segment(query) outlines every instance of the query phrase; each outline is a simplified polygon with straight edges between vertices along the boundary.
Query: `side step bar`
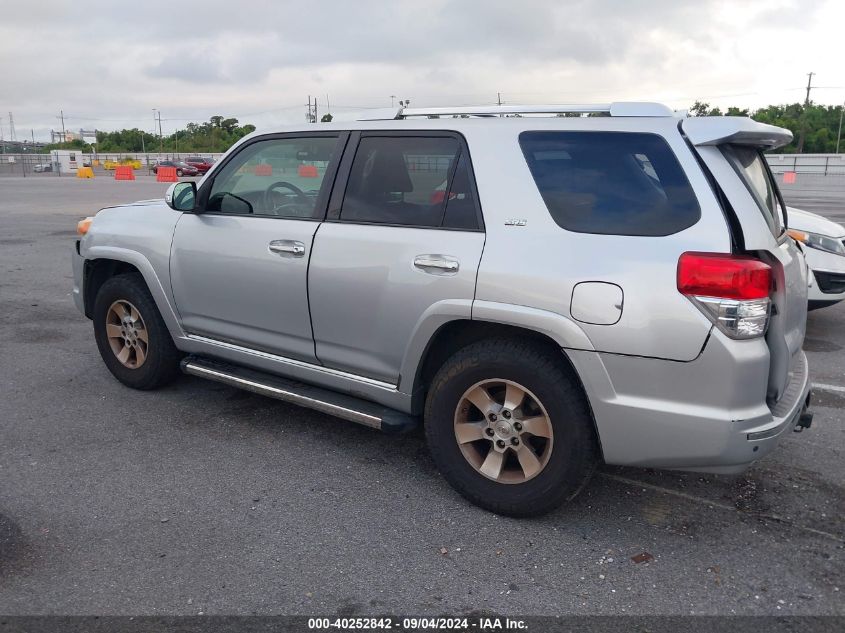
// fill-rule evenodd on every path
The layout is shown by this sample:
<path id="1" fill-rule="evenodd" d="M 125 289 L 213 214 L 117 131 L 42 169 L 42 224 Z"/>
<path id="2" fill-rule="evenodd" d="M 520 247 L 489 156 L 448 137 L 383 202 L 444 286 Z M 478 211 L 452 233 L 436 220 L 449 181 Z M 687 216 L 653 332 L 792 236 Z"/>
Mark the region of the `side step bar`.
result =
<path id="1" fill-rule="evenodd" d="M 365 400 L 258 371 L 207 358 L 191 355 L 182 360 L 181 367 L 184 373 L 208 379 L 315 410 L 389 433 L 404 432 L 418 425 L 417 417 Z"/>

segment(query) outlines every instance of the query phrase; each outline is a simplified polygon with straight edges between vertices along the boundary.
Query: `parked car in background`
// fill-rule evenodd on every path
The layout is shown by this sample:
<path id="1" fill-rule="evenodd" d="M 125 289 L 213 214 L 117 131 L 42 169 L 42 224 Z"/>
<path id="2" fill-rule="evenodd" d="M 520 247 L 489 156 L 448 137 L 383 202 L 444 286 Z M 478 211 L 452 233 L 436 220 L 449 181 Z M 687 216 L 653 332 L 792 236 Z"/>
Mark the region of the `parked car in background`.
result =
<path id="1" fill-rule="evenodd" d="M 802 346 L 806 328 L 808 269 L 798 244 L 785 236 L 784 203 L 762 153 L 791 142 L 791 132 L 742 117 L 677 117 L 666 105 L 616 102 L 612 105 L 403 109 L 355 121 L 294 126 L 243 138 L 211 169 L 199 187 L 194 180 L 173 183 L 163 199 L 110 207 L 80 222 L 72 251 L 75 305 L 89 318 L 102 360 L 117 380 L 134 389 L 155 389 L 183 372 L 305 406 L 383 431 L 400 432 L 422 423 L 434 462 L 451 485 L 473 503 L 502 514 L 521 516 L 545 513 L 579 494 L 599 463 L 737 474 L 771 451 L 785 434 L 811 425 L 809 368 Z M 321 468 L 331 468 L 332 456 L 313 452 Z M 596 112 L 609 116 L 553 116 Z M 514 113 L 551 116 L 502 117 Z"/>
<path id="2" fill-rule="evenodd" d="M 51 163 L 40 163 L 33 166 L 33 172 L 38 173 L 48 172 L 52 172 L 53 168 Z"/>
<path id="3" fill-rule="evenodd" d="M 833 305 L 845 299 L 845 227 L 817 214 L 794 208 L 788 206 L 789 235 L 802 244 L 806 260 L 813 277 L 808 293 L 809 306 L 810 310 Z"/>
<path id="4" fill-rule="evenodd" d="M 213 159 L 195 156 L 186 158 L 184 162 L 194 167 L 198 170 L 199 174 L 204 175 L 212 167 L 214 163 Z"/>
<path id="5" fill-rule="evenodd" d="M 158 167 L 176 167 L 176 174 L 178 177 L 187 176 L 196 176 L 199 174 L 199 170 L 195 167 L 188 164 L 182 161 L 163 160 L 158 162 L 153 165 L 152 170 L 154 174 L 158 174 Z"/>

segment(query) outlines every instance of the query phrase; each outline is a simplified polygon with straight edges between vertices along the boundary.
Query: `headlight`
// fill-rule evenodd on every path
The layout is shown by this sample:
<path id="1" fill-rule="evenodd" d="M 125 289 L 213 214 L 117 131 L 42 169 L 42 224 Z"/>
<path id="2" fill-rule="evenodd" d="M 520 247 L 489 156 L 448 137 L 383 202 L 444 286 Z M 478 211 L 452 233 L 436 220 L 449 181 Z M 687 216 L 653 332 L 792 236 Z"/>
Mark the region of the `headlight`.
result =
<path id="1" fill-rule="evenodd" d="M 845 243 L 842 239 L 838 239 L 818 234 L 792 229 L 787 232 L 792 238 L 811 248 L 839 255 L 845 256 Z"/>

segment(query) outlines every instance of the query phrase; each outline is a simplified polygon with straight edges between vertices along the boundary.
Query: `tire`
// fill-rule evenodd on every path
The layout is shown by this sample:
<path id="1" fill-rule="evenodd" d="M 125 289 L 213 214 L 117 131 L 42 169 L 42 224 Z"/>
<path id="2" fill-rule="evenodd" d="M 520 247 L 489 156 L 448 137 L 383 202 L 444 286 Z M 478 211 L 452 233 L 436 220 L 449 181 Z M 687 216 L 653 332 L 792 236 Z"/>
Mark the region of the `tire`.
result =
<path id="1" fill-rule="evenodd" d="M 103 284 L 96 295 L 93 312 L 93 319 L 95 338 L 101 357 L 112 374 L 124 385 L 138 390 L 153 390 L 170 382 L 178 375 L 181 354 L 174 345 L 172 338 L 140 273 L 115 275 Z M 133 345 L 124 362 L 118 357 L 118 348 L 123 355 L 127 338 Z M 122 312 L 136 327 L 125 326 L 119 317 Z M 139 314 L 141 320 L 133 319 L 133 309 Z M 122 334 L 113 328 L 116 323 Z"/>
<path id="2" fill-rule="evenodd" d="M 181 169 L 177 169 L 176 172 L 177 177 L 182 177 L 183 173 Z"/>
<path id="3" fill-rule="evenodd" d="M 562 365 L 558 352 L 529 341 L 506 339 L 486 339 L 463 348 L 446 361 L 432 380 L 425 406 L 425 433 L 434 462 L 447 481 L 462 495 L 474 504 L 498 514 L 519 517 L 535 516 L 547 513 L 576 496 L 589 480 L 599 462 L 599 447 L 589 406 L 578 382 Z M 520 409 L 506 410 L 499 401 L 499 423 L 507 414 L 511 424 L 510 435 L 503 435 L 504 464 L 496 481 L 479 471 L 478 460 L 486 462 L 484 446 L 489 445 L 488 456 L 500 436 L 496 430 L 493 440 L 485 435 L 493 430 L 483 428 L 483 437 L 469 443 L 459 443 L 456 434 L 460 416 L 480 420 L 472 425 L 488 425 L 479 408 L 463 397 L 480 385 L 488 395 L 500 393 L 496 389 L 507 389 L 508 383 L 524 389 L 525 396 Z M 535 421 L 542 418 L 551 440 L 522 433 L 515 437 L 518 419 L 528 421 L 527 417 Z M 528 447 L 539 461 L 545 459 L 539 471 L 529 476 L 529 470 L 522 467 L 517 451 Z M 505 400 L 502 394 L 492 400 Z"/>

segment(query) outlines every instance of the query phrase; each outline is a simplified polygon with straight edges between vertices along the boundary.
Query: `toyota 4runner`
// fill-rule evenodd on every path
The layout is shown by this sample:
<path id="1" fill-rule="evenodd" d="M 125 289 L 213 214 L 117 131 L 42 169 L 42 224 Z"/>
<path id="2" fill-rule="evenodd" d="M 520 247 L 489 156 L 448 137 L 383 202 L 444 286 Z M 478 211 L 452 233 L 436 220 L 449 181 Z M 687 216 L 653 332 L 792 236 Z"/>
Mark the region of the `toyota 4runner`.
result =
<path id="1" fill-rule="evenodd" d="M 787 209 L 761 152 L 790 142 L 791 132 L 740 117 L 680 118 L 660 104 L 616 103 L 607 106 L 406 109 L 353 122 L 306 125 L 250 135 L 234 145 L 200 182 L 175 182 L 163 199 L 108 208 L 81 222 L 73 256 L 75 304 L 93 322 L 95 339 L 105 364 L 119 381 L 137 390 L 160 387 L 181 371 L 308 407 L 384 431 L 402 431 L 422 423 L 432 456 L 443 475 L 467 499 L 494 512 L 522 516 L 546 512 L 578 493 L 599 463 L 737 474 L 770 451 L 784 432 L 810 426 L 808 366 L 803 350 L 809 275 L 799 245 L 787 235 Z"/>

